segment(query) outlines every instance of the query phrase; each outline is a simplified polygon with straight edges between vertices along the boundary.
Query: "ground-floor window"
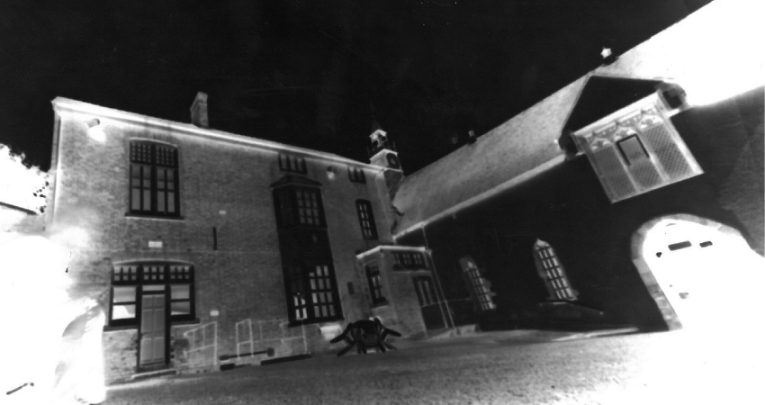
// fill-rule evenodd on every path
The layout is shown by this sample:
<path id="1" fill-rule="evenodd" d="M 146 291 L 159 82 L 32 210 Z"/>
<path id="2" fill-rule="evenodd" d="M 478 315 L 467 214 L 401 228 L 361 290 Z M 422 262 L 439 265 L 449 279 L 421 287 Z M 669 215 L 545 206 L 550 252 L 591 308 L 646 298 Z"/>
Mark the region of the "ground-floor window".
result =
<path id="1" fill-rule="evenodd" d="M 164 293 L 170 308 L 169 315 L 171 321 L 193 320 L 195 316 L 194 287 L 194 275 L 193 266 L 183 263 L 142 262 L 117 264 L 112 272 L 111 298 L 109 314 L 109 326 L 138 326 L 141 310 L 142 295 Z"/>
<path id="2" fill-rule="evenodd" d="M 380 274 L 379 267 L 376 265 L 367 265 L 365 269 L 371 297 L 372 301 L 372 305 L 381 305 L 387 303 L 387 301 L 383 295 L 382 278 Z"/>
<path id="3" fill-rule="evenodd" d="M 460 265 L 463 271 L 463 275 L 475 304 L 480 311 L 488 311 L 497 308 L 493 301 L 493 294 L 491 290 L 489 281 L 483 277 L 479 268 L 475 262 L 471 257 L 467 256 L 460 259 Z"/>
<path id="4" fill-rule="evenodd" d="M 433 286 L 431 278 L 426 276 L 420 276 L 418 277 L 414 277 L 414 281 L 415 289 L 420 305 L 423 307 L 429 306 L 434 304 L 438 301 Z"/>
<path id="5" fill-rule="evenodd" d="M 330 263 L 308 263 L 301 266 L 286 266 L 284 270 L 288 297 L 287 301 L 290 321 L 294 323 L 313 323 L 341 319 L 342 315 L 334 273 Z"/>
<path id="6" fill-rule="evenodd" d="M 572 288 L 564 269 L 551 245 L 545 241 L 537 240 L 534 245 L 534 255 L 538 273 L 545 283 L 550 299 L 573 301 L 577 299 L 577 292 Z"/>

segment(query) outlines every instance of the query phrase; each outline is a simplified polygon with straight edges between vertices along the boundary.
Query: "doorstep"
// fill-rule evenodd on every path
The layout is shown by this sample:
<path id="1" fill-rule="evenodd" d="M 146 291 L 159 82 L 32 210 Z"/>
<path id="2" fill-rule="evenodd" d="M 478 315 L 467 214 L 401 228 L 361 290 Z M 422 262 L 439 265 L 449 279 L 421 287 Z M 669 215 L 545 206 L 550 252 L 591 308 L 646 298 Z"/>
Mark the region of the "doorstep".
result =
<path id="1" fill-rule="evenodd" d="M 144 372 L 140 372 L 132 375 L 126 381 L 134 381 L 151 378 L 169 375 L 174 375 L 179 373 L 176 369 L 159 369 L 161 370 L 156 370 Z"/>

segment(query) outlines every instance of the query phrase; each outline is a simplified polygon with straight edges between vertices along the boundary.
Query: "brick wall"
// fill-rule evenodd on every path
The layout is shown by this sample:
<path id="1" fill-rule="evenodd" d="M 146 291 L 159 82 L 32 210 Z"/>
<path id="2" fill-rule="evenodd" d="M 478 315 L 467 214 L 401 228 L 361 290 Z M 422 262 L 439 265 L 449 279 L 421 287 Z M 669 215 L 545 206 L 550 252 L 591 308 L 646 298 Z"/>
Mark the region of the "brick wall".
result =
<path id="1" fill-rule="evenodd" d="M 234 324 L 241 320 L 287 320 L 287 309 L 272 196 L 270 185 L 285 175 L 279 169 L 276 150 L 201 137 L 168 127 L 100 118 L 106 135 L 103 141 L 90 139 L 85 122 L 91 117 L 86 112 L 59 112 L 60 123 L 52 169 L 55 174 L 51 227 L 56 230 L 79 228 L 88 236 L 75 250 L 70 270 L 78 281 L 76 294 L 89 296 L 100 295 L 103 304 L 108 306 L 109 278 L 113 263 L 134 260 L 185 261 L 194 265 L 196 314 L 200 324 L 216 321 L 219 329 L 219 354 L 233 354 L 236 350 Z M 308 177 L 322 184 L 322 195 L 340 299 L 346 321 L 361 319 L 368 313 L 358 292 L 349 295 L 348 282 L 358 287 L 364 282 L 357 276 L 355 254 L 380 242 L 363 240 L 356 211 L 356 198 L 371 200 L 380 241 L 389 240 L 390 205 L 384 177 L 379 170 L 364 166 L 367 184 L 352 183 L 348 178 L 345 163 L 307 155 Z M 178 147 L 181 219 L 144 218 L 127 215 L 129 192 L 129 143 L 131 139 L 143 139 L 169 143 Z M 105 347 L 110 381 L 123 377 L 135 371 L 136 353 L 132 346 L 136 330 L 105 331 Z M 315 325 L 306 328 L 307 341 L 283 340 L 276 345 L 278 356 L 298 353 L 328 349 L 328 344 Z M 177 339 L 194 324 L 173 326 L 173 336 Z M 161 248 L 149 248 L 149 241 L 161 241 Z M 217 233 L 217 249 L 213 249 L 213 226 Z M 332 179 L 327 174 L 331 167 L 336 174 Z M 293 331 L 282 331 L 284 336 L 293 336 Z M 218 316 L 211 317 L 212 310 L 218 310 Z"/>

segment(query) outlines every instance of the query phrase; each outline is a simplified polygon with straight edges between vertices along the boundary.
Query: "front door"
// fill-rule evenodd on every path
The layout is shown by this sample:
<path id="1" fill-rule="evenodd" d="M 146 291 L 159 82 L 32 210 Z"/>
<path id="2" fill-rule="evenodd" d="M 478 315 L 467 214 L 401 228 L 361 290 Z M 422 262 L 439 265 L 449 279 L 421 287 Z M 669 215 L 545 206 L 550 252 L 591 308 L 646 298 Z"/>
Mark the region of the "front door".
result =
<path id="1" fill-rule="evenodd" d="M 421 308 L 424 323 L 428 330 L 445 328 L 443 313 L 437 298 L 436 292 L 431 277 L 425 276 L 418 276 L 413 279 L 415 289 Z"/>
<path id="2" fill-rule="evenodd" d="M 144 291 L 141 300 L 141 318 L 139 334 L 140 338 L 139 355 L 139 367 L 142 369 L 162 368 L 166 363 L 166 354 L 168 338 L 167 317 L 166 296 L 164 291 Z"/>

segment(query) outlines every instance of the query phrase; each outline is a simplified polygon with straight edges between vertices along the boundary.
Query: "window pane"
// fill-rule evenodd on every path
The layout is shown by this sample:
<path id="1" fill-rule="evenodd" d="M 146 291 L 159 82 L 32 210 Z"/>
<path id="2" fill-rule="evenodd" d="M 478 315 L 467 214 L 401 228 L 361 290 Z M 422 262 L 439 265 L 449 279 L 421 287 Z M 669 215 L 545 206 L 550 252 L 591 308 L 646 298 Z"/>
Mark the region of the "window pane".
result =
<path id="1" fill-rule="evenodd" d="M 136 286 L 114 286 L 113 289 L 113 296 L 112 303 L 122 303 L 129 302 L 131 303 L 136 302 Z"/>
<path id="2" fill-rule="evenodd" d="M 160 190 L 157 194 L 157 211 L 161 213 L 165 212 L 165 193 L 161 191 Z"/>
<path id="3" fill-rule="evenodd" d="M 142 291 L 163 291 L 165 290 L 165 286 L 163 285 L 153 284 L 155 285 L 146 285 L 142 286 Z"/>
<path id="4" fill-rule="evenodd" d="M 190 301 L 181 301 L 179 302 L 171 302 L 171 315 L 186 315 L 191 313 L 190 305 Z"/>
<path id="5" fill-rule="evenodd" d="M 113 305 L 112 312 L 112 320 L 125 319 L 130 319 L 135 318 L 136 310 L 136 304 L 131 304 L 129 305 Z"/>
<path id="6" fill-rule="evenodd" d="M 140 210 L 141 208 L 141 189 L 139 188 L 132 188 L 131 191 L 131 210 Z"/>

